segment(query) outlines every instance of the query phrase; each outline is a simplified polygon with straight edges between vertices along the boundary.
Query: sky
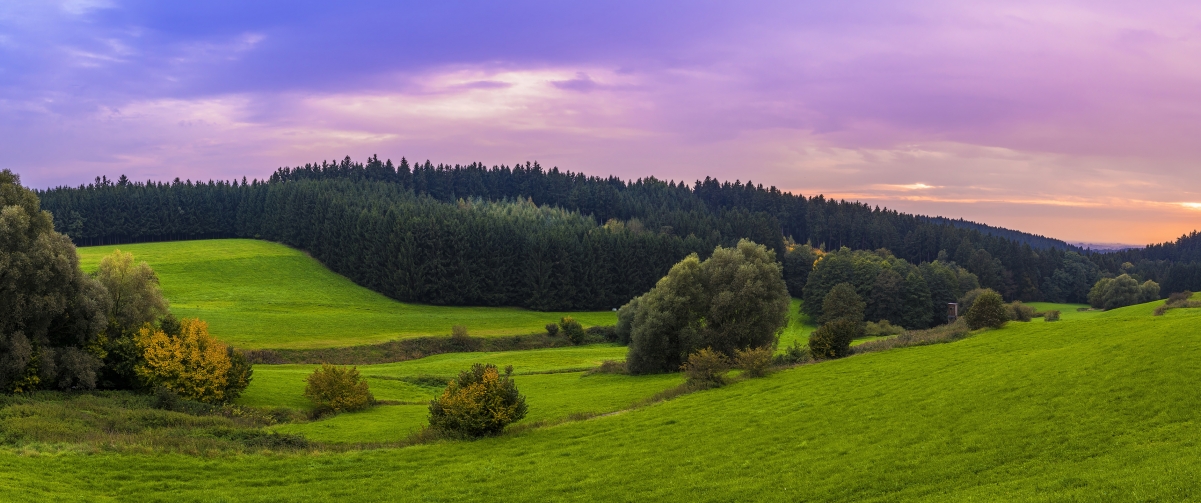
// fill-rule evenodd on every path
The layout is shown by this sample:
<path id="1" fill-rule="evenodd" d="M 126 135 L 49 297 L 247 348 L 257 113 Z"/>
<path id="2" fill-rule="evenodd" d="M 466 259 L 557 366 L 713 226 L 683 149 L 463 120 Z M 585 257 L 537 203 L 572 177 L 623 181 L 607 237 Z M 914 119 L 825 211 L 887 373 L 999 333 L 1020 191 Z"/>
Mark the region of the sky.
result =
<path id="1" fill-rule="evenodd" d="M 412 2 L 3 0 L 0 14 L 0 167 L 15 170 L 29 187 L 77 186 L 102 175 L 140 180 L 264 178 L 279 167 L 350 157 L 496 165 L 530 161 L 593 175 L 694 181 L 706 177 L 753 182 L 798 193 L 856 200 L 914 213 L 967 219 L 1073 241 L 1140 244 L 1168 241 L 1201 225 L 1201 3 L 1170 0 L 1160 2 L 764 1 L 472 1 Z"/>

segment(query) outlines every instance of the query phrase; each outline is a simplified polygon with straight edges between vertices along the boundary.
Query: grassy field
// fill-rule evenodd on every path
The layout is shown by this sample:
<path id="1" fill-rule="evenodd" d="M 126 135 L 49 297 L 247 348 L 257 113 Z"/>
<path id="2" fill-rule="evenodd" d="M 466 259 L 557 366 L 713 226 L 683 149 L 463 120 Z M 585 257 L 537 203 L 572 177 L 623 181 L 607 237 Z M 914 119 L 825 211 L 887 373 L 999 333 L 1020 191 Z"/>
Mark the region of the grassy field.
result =
<path id="1" fill-rule="evenodd" d="M 308 348 L 352 346 L 421 335 L 448 335 L 453 325 L 465 325 L 474 336 L 528 334 L 543 331 L 545 325 L 569 314 L 585 325 L 612 325 L 617 317 L 610 311 L 565 313 L 532 311 L 515 308 L 463 307 L 431 306 L 398 302 L 359 286 L 323 266 L 303 253 L 279 244 L 262 241 L 230 239 L 79 248 L 84 270 L 95 270 L 101 258 L 115 249 L 133 253 L 137 260 L 148 262 L 160 276 L 161 285 L 178 317 L 197 317 L 207 320 L 214 335 L 239 348 Z"/>
<path id="2" fill-rule="evenodd" d="M 892 350 L 800 367 L 719 389 L 695 393 L 630 412 L 473 442 L 447 442 L 404 448 L 335 453 L 218 456 L 79 454 L 66 451 L 48 455 L 0 454 L 0 500 L 88 499 L 205 501 L 238 499 L 255 501 L 331 499 L 429 501 L 494 500 L 533 501 L 660 500 L 685 501 L 1181 501 L 1201 499 L 1200 395 L 1195 388 L 1201 377 L 1201 309 L 1176 309 L 1160 317 L 1150 316 L 1153 304 L 1120 309 L 1067 323 L 1016 323 L 953 343 Z M 406 418 L 379 418 L 383 429 Z"/>
<path id="3" fill-rule="evenodd" d="M 399 405 L 385 405 L 363 412 L 344 414 L 309 423 L 281 425 L 273 429 L 283 433 L 298 433 L 316 441 L 362 443 L 399 441 L 427 423 L 428 402 L 442 391 L 442 385 L 426 382 L 439 380 L 444 383 L 474 363 L 493 363 L 503 369 L 507 365 L 513 365 L 519 390 L 526 395 L 530 411 L 523 422 L 560 419 L 575 414 L 599 414 L 624 409 L 636 401 L 683 382 L 681 375 L 630 376 L 605 374 L 587 375 L 578 369 L 595 367 L 604 360 L 623 360 L 627 349 L 613 344 L 586 347 L 491 353 L 452 353 L 398 363 L 358 366 L 359 371 L 367 380 L 376 399 L 411 403 Z M 304 379 L 317 365 L 261 365 L 255 367 L 254 380 L 238 403 L 250 406 L 308 408 L 311 404 L 303 397 Z M 401 379 L 423 377 L 425 382 Z"/>

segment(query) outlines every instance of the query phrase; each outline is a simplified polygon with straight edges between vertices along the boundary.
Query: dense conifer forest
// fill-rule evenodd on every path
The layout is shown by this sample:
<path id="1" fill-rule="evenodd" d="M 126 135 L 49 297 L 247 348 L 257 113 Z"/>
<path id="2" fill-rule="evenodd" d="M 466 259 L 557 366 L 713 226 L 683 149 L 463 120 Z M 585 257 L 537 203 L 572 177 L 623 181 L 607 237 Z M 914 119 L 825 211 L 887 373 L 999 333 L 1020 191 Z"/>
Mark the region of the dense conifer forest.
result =
<path id="1" fill-rule="evenodd" d="M 391 163 L 372 156 L 365 164 L 346 159 L 277 170 L 268 180 L 138 182 L 100 178 L 86 186 L 56 188 L 39 192 L 43 207 L 54 214 L 55 227 L 81 245 L 228 237 L 263 238 L 303 249 L 334 270 L 367 287 L 400 300 L 452 305 L 513 305 L 545 310 L 615 308 L 648 289 L 676 262 L 692 252 L 704 257 L 718 245 L 733 246 L 743 237 L 768 246 L 785 264 L 785 276 L 808 275 L 804 267 L 789 267 L 788 254 L 809 249 L 795 243 L 808 243 L 819 249 L 886 250 L 910 263 L 954 262 L 977 276 L 981 286 L 998 290 L 1008 299 L 1084 302 L 1087 288 L 1101 276 L 1128 273 L 1160 283 L 1165 291 L 1201 290 L 1201 238 L 1195 233 L 1172 243 L 1113 253 L 1088 253 L 1054 239 L 962 221 L 905 214 L 860 203 L 794 194 L 758 184 L 705 179 L 691 184 L 649 178 L 628 181 L 544 168 L 536 164 L 501 166 Z M 796 297 L 805 280 L 786 277 Z"/>

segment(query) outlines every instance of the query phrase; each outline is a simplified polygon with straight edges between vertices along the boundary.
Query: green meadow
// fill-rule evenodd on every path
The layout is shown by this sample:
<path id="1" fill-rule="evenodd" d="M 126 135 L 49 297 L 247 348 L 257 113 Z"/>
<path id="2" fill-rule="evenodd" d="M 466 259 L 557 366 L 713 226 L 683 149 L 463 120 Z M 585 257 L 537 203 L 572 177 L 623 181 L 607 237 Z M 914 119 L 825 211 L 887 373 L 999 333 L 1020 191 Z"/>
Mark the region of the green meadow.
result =
<path id="1" fill-rule="evenodd" d="M 343 414 L 307 423 L 281 425 L 272 429 L 282 433 L 296 433 L 321 442 L 376 443 L 399 441 L 427 424 L 428 402 L 440 394 L 446 382 L 475 363 L 492 363 L 501 368 L 512 365 L 518 387 L 527 398 L 530 412 L 521 423 L 557 420 L 580 414 L 596 415 L 621 410 L 640 400 L 683 382 L 683 377 L 677 374 L 642 376 L 584 373 L 605 360 L 623 360 L 627 349 L 613 344 L 580 347 L 488 353 L 450 353 L 417 360 L 386 364 L 357 366 L 377 400 L 403 403 L 378 406 L 367 411 Z M 255 367 L 254 380 L 238 403 L 258 407 L 286 407 L 306 409 L 312 406 L 304 396 L 305 379 L 318 365 L 261 365 Z"/>
<path id="2" fill-rule="evenodd" d="M 473 336 L 518 335 L 542 332 L 545 325 L 570 314 L 586 326 L 615 324 L 616 316 L 614 312 L 537 312 L 517 308 L 433 306 L 398 302 L 362 287 L 333 272 L 300 251 L 275 243 L 253 240 L 229 239 L 78 248 L 84 270 L 95 271 L 101 258 L 116 249 L 132 253 L 138 261 L 146 261 L 159 275 L 162 288 L 177 317 L 198 317 L 209 322 L 211 334 L 241 349 L 340 347 L 376 343 L 401 338 L 432 335 L 448 335 L 454 325 L 465 325 Z"/>
<path id="3" fill-rule="evenodd" d="M 1186 501 L 1201 498 L 1201 433 L 1201 396 L 1195 383 L 1201 382 L 1201 309 L 1177 309 L 1155 318 L 1153 302 L 1057 323 L 1011 323 L 1003 329 L 982 331 L 954 343 L 896 349 L 803 366 L 615 414 L 476 441 L 444 441 L 411 447 L 333 452 L 221 455 L 82 453 L 52 446 L 0 456 L 1 500 L 260 501 L 343 499 L 362 501 L 662 501 Z M 568 373 L 521 375 L 530 397 L 531 415 L 561 416 L 576 411 L 574 394 L 604 409 L 641 394 L 604 382 L 609 376 Z M 387 405 L 362 414 L 337 416 L 344 425 L 323 433 L 310 423 L 311 435 L 352 442 L 368 437 L 393 435 L 420 422 L 422 410 Z M 455 354 L 465 359 L 381 365 L 364 373 L 399 377 L 441 373 L 481 357 Z M 552 370 L 594 360 L 583 353 L 611 350 L 602 346 L 577 348 L 575 356 L 542 354 L 529 361 L 508 358 L 516 368 Z M 429 396 L 420 386 L 379 391 L 399 398 Z M 268 385 L 270 372 L 260 366 L 255 375 Z M 282 378 L 274 387 L 282 394 L 291 392 Z M 644 390 L 672 385 L 668 378 Z M 487 355 L 502 365 L 506 355 Z"/>

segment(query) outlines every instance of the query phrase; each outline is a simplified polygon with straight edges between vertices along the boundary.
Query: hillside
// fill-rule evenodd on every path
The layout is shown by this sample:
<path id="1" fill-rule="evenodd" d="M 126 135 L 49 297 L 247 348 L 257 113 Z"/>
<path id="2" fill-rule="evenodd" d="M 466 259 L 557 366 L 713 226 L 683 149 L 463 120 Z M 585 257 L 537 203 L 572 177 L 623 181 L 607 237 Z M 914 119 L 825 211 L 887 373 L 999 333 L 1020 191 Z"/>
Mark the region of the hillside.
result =
<path id="1" fill-rule="evenodd" d="M 399 338 L 432 335 L 449 335 L 452 325 L 465 325 L 474 336 L 515 335 L 543 332 L 546 324 L 570 314 L 587 326 L 615 323 L 613 312 L 536 312 L 516 308 L 452 307 L 401 303 L 361 287 L 331 271 L 301 252 L 273 242 L 230 239 L 78 248 L 84 270 L 94 270 L 102 257 L 116 249 L 133 253 L 136 259 L 148 262 L 160 276 L 161 285 L 177 317 L 199 317 L 209 322 L 213 335 L 241 349 L 338 347 L 373 343 Z"/>
<path id="2" fill-rule="evenodd" d="M 229 498 L 260 500 L 329 498 L 442 501 L 496 499 L 519 501 L 573 500 L 770 501 L 996 501 L 1177 501 L 1201 498 L 1196 427 L 1201 418 L 1201 397 L 1194 386 L 1201 378 L 1201 346 L 1195 338 L 1201 310 L 1175 310 L 1162 317 L 1149 316 L 1154 304 L 1135 306 L 1076 321 L 1017 323 L 954 343 L 894 350 L 801 367 L 716 390 L 697 393 L 631 412 L 475 442 L 449 442 L 407 448 L 344 453 L 215 457 L 59 453 L 53 456 L 2 456 L 0 468 L 13 476 L 0 484 L 0 499 L 87 498 L 206 500 Z"/>

